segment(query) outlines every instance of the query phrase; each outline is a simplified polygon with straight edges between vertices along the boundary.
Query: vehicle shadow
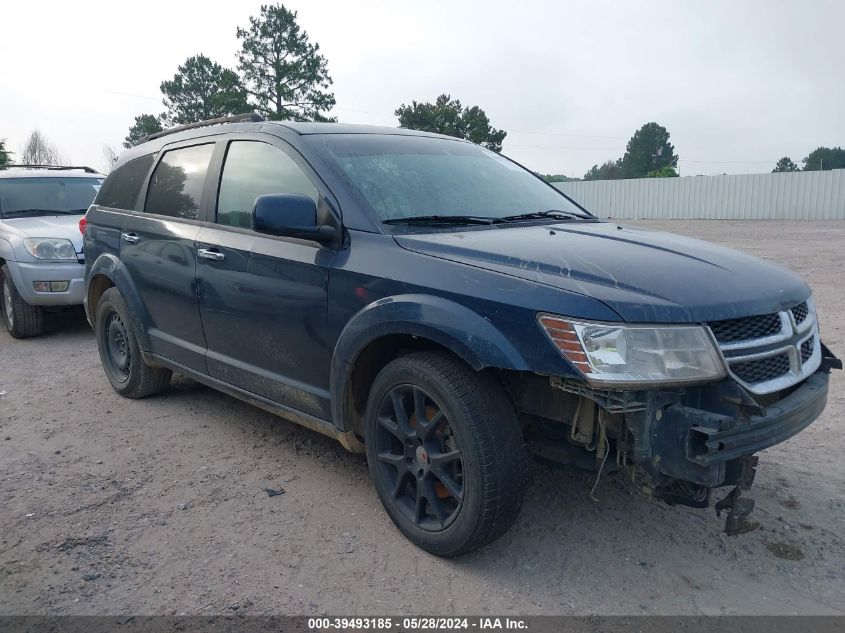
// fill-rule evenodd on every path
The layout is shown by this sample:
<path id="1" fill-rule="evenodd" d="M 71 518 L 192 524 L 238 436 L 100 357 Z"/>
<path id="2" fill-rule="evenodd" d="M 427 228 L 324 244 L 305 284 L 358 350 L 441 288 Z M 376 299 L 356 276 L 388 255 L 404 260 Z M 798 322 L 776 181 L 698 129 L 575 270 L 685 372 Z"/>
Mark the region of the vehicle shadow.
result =
<path id="1" fill-rule="evenodd" d="M 93 331 L 87 321 L 85 313 L 81 306 L 77 306 L 59 311 L 44 313 L 44 336 L 51 336 L 67 334 L 90 334 L 93 338 Z"/>
<path id="2" fill-rule="evenodd" d="M 646 536 L 657 521 L 679 531 L 685 526 L 707 527 L 710 531 L 720 532 L 723 520 L 717 519 L 712 509 L 704 510 L 667 506 L 636 489 L 623 471 L 602 475 L 591 498 L 590 491 L 596 481 L 596 474 L 567 465 L 556 465 L 529 457 L 530 484 L 523 509 L 513 528 L 497 544 L 455 560 L 469 565 L 483 567 L 488 559 L 499 568 L 502 557 L 510 556 L 510 548 L 522 541 L 530 541 L 536 545 L 538 561 L 546 560 L 550 546 L 575 539 L 582 544 L 631 535 L 631 529 L 641 529 Z M 307 443 L 315 455 L 322 457 L 329 455 L 342 464 L 337 474 L 343 477 L 348 469 L 368 477 L 366 463 L 362 456 L 350 453 L 334 440 L 215 390 L 184 376 L 174 374 L 170 390 L 155 399 L 191 399 L 202 402 L 211 411 L 228 410 L 236 424 L 249 424 L 265 437 L 265 441 L 276 446 Z M 378 498 L 373 494 L 373 510 L 380 509 Z M 524 564 L 525 552 L 519 546 L 519 558 Z"/>
<path id="3" fill-rule="evenodd" d="M 515 565 L 534 564 L 555 567 L 549 553 L 557 550 L 563 556 L 575 543 L 582 552 L 585 545 L 616 540 L 621 553 L 624 549 L 624 540 L 632 537 L 632 531 L 639 531 L 645 539 L 652 534 L 656 523 L 661 523 L 661 531 L 707 530 L 711 534 L 720 534 L 723 520 L 717 519 L 712 509 L 702 510 L 668 506 L 638 491 L 622 471 L 602 476 L 592 497 L 590 493 L 597 475 L 565 465 L 555 465 L 529 458 L 531 482 L 521 515 L 508 533 L 493 545 L 455 560 L 456 564 L 483 570 L 488 567 L 501 571 L 502 558 L 509 559 Z M 203 404 L 211 410 L 228 409 L 238 424 L 250 424 L 265 438 L 265 442 L 277 446 L 307 443 L 318 461 L 328 456 L 339 465 L 336 475 L 344 479 L 350 470 L 368 479 L 366 463 L 362 456 L 349 453 L 334 440 L 221 393 L 183 376 L 174 375 L 171 390 L 158 398 L 196 398 L 201 391 Z M 380 511 L 379 499 L 372 494 L 372 511 Z M 677 542 L 688 548 L 687 539 L 679 536 Z"/>
<path id="4" fill-rule="evenodd" d="M 788 563 L 772 554 L 772 545 L 786 541 L 807 552 L 812 564 L 824 567 L 815 573 L 837 574 L 813 552 L 822 547 L 839 548 L 841 541 L 828 530 L 808 526 L 790 527 L 786 522 L 798 519 L 784 515 L 775 485 L 764 468 L 752 496 L 759 502 L 753 518 L 763 524 L 757 532 L 730 538 L 723 533 L 724 517 L 717 518 L 713 509 L 673 508 L 637 490 L 624 471 L 603 475 L 591 495 L 597 474 L 530 459 L 531 481 L 522 511 L 512 528 L 493 544 L 454 559 L 442 559 L 413 547 L 391 523 L 370 483 L 364 456 L 348 453 L 335 441 L 180 376 L 174 376 L 173 389 L 154 400 L 191 400 L 217 442 L 230 447 L 239 444 L 245 464 L 254 464 L 255 472 L 239 470 L 239 479 L 259 479 L 266 470 L 255 457 L 278 459 L 304 478 L 320 478 L 306 489 L 322 491 L 331 498 L 333 507 L 348 509 L 356 530 L 358 547 L 385 569 L 410 565 L 421 573 L 444 577 L 456 586 L 464 580 L 488 593 L 472 598 L 477 602 L 493 595 L 500 610 L 509 610 L 508 604 L 533 604 L 534 597 L 542 596 L 543 604 L 535 604 L 533 612 L 564 612 L 595 600 L 595 609 L 604 613 L 653 613 L 678 611 L 677 601 L 691 601 L 681 610 L 716 609 L 721 604 L 744 613 L 743 601 L 732 589 L 739 586 L 760 605 L 772 587 L 769 576 L 789 585 L 782 573 Z M 337 519 L 336 535 L 326 538 L 341 538 L 348 519 Z M 695 603 L 702 590 L 709 596 L 702 607 Z M 287 494 L 298 494 L 294 485 Z"/>
<path id="5" fill-rule="evenodd" d="M 335 441 L 180 376 L 174 376 L 173 389 L 156 399 L 191 401 L 217 443 L 235 448 L 241 459 L 240 481 L 258 481 L 267 471 L 265 458 L 284 464 L 283 471 L 309 482 L 289 486 L 290 503 L 313 520 L 311 495 L 324 495 L 339 514 L 319 515 L 326 526 L 319 546 L 347 551 L 346 534 L 354 534 L 355 548 L 379 569 L 415 569 L 419 578 L 442 577 L 460 605 L 461 586 L 471 587 L 466 604 L 485 604 L 502 612 L 521 605 L 533 613 L 576 612 L 591 604 L 590 613 L 743 613 L 766 607 L 771 592 L 792 595 L 807 578 L 840 578 L 835 555 L 829 563 L 819 553 L 841 551 L 842 540 L 828 528 L 799 523 L 799 512 L 784 509 L 772 462 L 764 465 L 751 495 L 759 502 L 752 518 L 762 524 L 758 531 L 732 538 L 723 534 L 724 516 L 718 519 L 713 508 L 701 509 L 665 505 L 635 488 L 625 471 L 603 475 L 591 496 L 597 474 L 530 459 L 531 480 L 523 509 L 513 526 L 500 539 L 481 549 L 453 559 L 440 558 L 414 547 L 390 521 L 371 485 L 364 456 L 348 453 Z M 832 603 L 831 590 L 811 600 L 800 596 L 777 607 L 785 610 L 813 610 Z M 804 571 L 772 550 L 781 544 L 807 554 Z M 307 521 L 289 528 L 293 539 L 313 540 Z M 392 582 L 411 582 L 400 573 Z M 727 492 L 714 490 L 714 500 Z"/>

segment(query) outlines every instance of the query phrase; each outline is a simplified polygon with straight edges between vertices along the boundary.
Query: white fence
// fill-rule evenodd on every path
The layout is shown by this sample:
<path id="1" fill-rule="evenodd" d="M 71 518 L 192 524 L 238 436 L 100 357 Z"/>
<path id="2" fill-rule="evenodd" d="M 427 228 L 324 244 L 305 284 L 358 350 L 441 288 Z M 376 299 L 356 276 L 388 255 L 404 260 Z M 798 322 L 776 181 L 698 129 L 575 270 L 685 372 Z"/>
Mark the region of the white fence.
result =
<path id="1" fill-rule="evenodd" d="M 739 219 L 818 220 L 845 219 L 845 169 L 838 170 L 781 173 L 592 181 L 554 183 L 558 188 L 597 216 L 624 219 Z"/>

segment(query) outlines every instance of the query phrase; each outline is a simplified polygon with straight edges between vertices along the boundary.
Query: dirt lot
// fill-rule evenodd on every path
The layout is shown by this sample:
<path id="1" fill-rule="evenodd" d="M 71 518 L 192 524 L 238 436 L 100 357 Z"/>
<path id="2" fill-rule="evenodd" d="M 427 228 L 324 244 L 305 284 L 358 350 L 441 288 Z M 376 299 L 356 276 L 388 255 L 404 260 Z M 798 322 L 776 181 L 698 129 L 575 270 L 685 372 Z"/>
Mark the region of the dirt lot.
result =
<path id="1" fill-rule="evenodd" d="M 489 548 L 452 561 L 438 559 L 411 546 L 390 523 L 369 483 L 363 458 L 345 453 L 336 443 L 183 378 L 165 396 L 131 402 L 114 395 L 101 370 L 94 339 L 81 314 L 52 316 L 47 337 L 17 342 L 0 330 L 0 614 L 204 614 L 242 612 L 267 614 L 482 613 L 563 614 L 718 613 L 845 613 L 845 432 L 845 376 L 834 375 L 829 406 L 822 418 L 797 437 L 762 454 L 756 485 L 758 531 L 741 537 L 725 537 L 713 510 L 670 508 L 634 492 L 620 479 L 602 479 L 593 502 L 588 495 L 592 477 L 570 470 L 533 465 L 534 482 L 521 518 L 507 535 Z M 845 223 L 714 222 L 641 223 L 724 243 L 791 266 L 814 285 L 826 344 L 845 357 Z M 285 492 L 270 498 L 264 488 Z"/>

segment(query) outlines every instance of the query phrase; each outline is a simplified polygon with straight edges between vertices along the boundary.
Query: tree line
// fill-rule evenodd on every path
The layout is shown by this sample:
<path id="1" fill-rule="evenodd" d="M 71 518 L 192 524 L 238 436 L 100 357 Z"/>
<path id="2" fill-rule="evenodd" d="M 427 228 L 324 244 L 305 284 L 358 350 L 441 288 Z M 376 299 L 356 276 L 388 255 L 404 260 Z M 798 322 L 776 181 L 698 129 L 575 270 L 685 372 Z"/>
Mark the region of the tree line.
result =
<path id="1" fill-rule="evenodd" d="M 67 163 L 67 159 L 59 150 L 56 145 L 49 141 L 45 135 L 37 129 L 31 132 L 24 145 L 17 162 L 21 164 L 57 166 Z M 6 139 L 0 139 L 0 166 L 15 163 L 12 159 L 13 152 L 5 147 Z"/>
<path id="2" fill-rule="evenodd" d="M 280 5 L 262 5 L 258 17 L 250 16 L 248 27 L 235 29 L 240 45 L 235 69 L 226 68 L 202 54 L 190 57 L 178 67 L 174 77 L 159 84 L 165 111 L 160 114 L 144 114 L 137 116 L 124 141 L 124 147 L 132 147 L 144 137 L 161 131 L 166 127 L 254 111 L 271 120 L 316 121 L 336 121 L 328 113 L 336 103 L 326 58 L 321 54 L 319 44 L 311 43 L 308 35 L 297 22 L 297 12 Z M 410 105 L 402 104 L 395 111 L 401 127 L 442 133 L 470 140 L 497 152 L 501 151 L 506 132 L 493 128 L 486 113 L 478 106 L 466 107 L 448 94 L 441 94 L 434 103 L 412 101 Z"/>
<path id="3" fill-rule="evenodd" d="M 313 43 L 297 21 L 297 13 L 280 4 L 260 6 L 259 16 L 250 16 L 246 26 L 235 28 L 239 46 L 235 68 L 227 68 L 201 53 L 187 58 L 172 77 L 159 83 L 164 111 L 157 114 L 145 113 L 136 117 L 123 143 L 126 148 L 133 147 L 145 137 L 169 127 L 255 111 L 270 120 L 335 121 L 329 114 L 336 103 L 327 61 L 317 43 Z M 486 112 L 477 105 L 466 106 L 445 92 L 431 102 L 413 101 L 399 105 L 394 112 L 400 127 L 439 133 L 469 140 L 499 153 L 508 132 L 493 127 Z M 678 158 L 666 127 L 649 121 L 635 131 L 627 143 L 623 156 L 594 166 L 583 175 L 584 180 L 617 179 L 677 176 Z M 36 129 L 26 143 L 19 162 L 61 164 L 63 155 Z M 845 149 L 819 147 L 802 160 L 804 170 L 845 168 Z M 798 171 L 799 167 L 786 155 L 777 162 L 774 172 Z M 11 162 L 11 153 L 0 138 L 0 166 Z M 111 146 L 103 146 L 103 157 L 110 167 L 118 156 Z M 550 182 L 574 180 L 562 174 L 537 174 Z"/>
<path id="4" fill-rule="evenodd" d="M 329 121 L 335 120 L 327 114 L 335 104 L 334 94 L 330 90 L 332 83 L 326 58 L 321 54 L 319 44 L 311 43 L 307 34 L 297 23 L 297 11 L 291 11 L 282 5 L 261 5 L 259 17 L 251 16 L 245 28 L 238 27 L 235 32 L 241 48 L 236 53 L 237 69 L 226 68 L 202 54 L 190 57 L 178 67 L 173 79 L 162 81 L 160 85 L 165 111 L 160 114 L 144 114 L 137 116 L 124 142 L 124 147 L 132 147 L 147 135 L 161 131 L 166 127 L 255 111 L 272 120 Z"/>
<path id="5" fill-rule="evenodd" d="M 845 149 L 838 147 L 834 147 L 830 148 L 821 146 L 810 152 L 808 156 L 802 159 L 803 169 L 799 168 L 797 164 L 792 161 L 790 157 L 784 156 L 778 160 L 772 173 L 805 171 L 816 171 L 838 169 L 845 169 Z"/>
<path id="6" fill-rule="evenodd" d="M 669 142 L 670 134 L 665 127 L 655 122 L 649 122 L 640 127 L 627 142 L 625 154 L 619 159 L 607 161 L 601 165 L 595 165 L 584 174 L 583 180 L 607 180 L 652 177 L 677 177 L 677 164 L 679 157 L 675 154 L 673 144 Z"/>

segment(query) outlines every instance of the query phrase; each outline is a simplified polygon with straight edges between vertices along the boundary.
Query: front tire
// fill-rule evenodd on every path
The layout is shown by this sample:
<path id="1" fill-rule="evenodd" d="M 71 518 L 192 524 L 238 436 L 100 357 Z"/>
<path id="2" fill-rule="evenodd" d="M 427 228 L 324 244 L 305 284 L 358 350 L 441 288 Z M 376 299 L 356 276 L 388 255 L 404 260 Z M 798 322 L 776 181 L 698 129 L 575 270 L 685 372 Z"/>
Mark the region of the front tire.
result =
<path id="1" fill-rule="evenodd" d="M 455 556 L 488 544 L 506 533 L 519 514 L 527 485 L 527 467 L 523 440 L 513 408 L 502 387 L 489 376 L 477 373 L 453 356 L 439 352 L 421 352 L 402 357 L 391 362 L 380 372 L 372 386 L 365 416 L 366 450 L 370 474 L 383 505 L 398 528 L 416 545 L 436 555 Z"/>
<path id="2" fill-rule="evenodd" d="M 38 306 L 33 306 L 24 301 L 13 282 L 7 265 L 3 265 L 0 269 L 0 302 L 2 302 L 2 319 L 11 336 L 18 339 L 35 337 L 43 334 L 44 324 L 43 310 Z"/>
<path id="3" fill-rule="evenodd" d="M 144 398 L 161 392 L 168 388 L 172 372 L 168 369 L 149 366 L 143 360 L 133 324 L 123 297 L 116 288 L 110 288 L 104 292 L 97 306 L 95 330 L 99 353 L 105 373 L 114 390 L 121 395 L 130 398 Z"/>

